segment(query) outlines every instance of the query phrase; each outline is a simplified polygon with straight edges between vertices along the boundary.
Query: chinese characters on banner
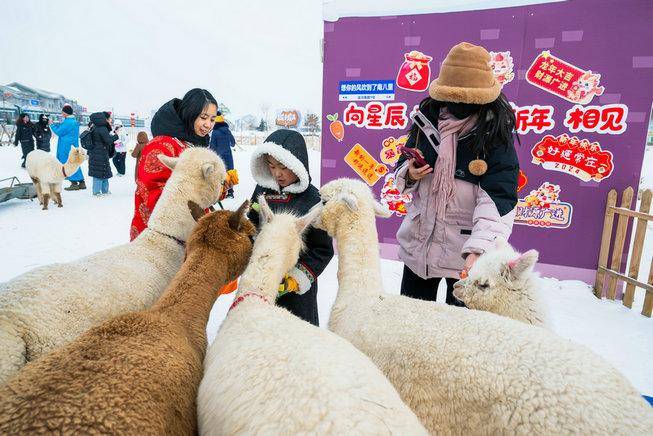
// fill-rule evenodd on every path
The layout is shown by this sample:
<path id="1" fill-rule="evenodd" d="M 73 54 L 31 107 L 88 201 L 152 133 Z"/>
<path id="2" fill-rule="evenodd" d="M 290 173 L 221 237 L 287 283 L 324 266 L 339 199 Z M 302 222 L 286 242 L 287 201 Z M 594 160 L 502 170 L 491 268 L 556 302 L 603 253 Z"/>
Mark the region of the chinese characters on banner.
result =
<path id="1" fill-rule="evenodd" d="M 598 142 L 591 142 L 586 139 L 581 140 L 575 136 L 569 137 L 566 133 L 557 137 L 547 135 L 533 147 L 531 153 L 533 158 L 532 163 L 541 165 L 546 169 L 570 174 L 586 182 L 592 180 L 599 182 L 611 175 L 614 169 L 613 162 L 613 156 L 611 152 L 602 150 Z"/>
<path id="2" fill-rule="evenodd" d="M 593 73 L 591 70 L 585 71 L 564 61 L 551 55 L 549 51 L 543 51 L 535 60 L 526 73 L 526 78 L 528 82 L 544 90 L 560 97 L 573 103 L 584 104 L 588 104 L 596 96 L 602 95 L 604 91 L 604 86 L 599 86 L 601 74 Z"/>
<path id="3" fill-rule="evenodd" d="M 571 133 L 583 132 L 616 135 L 625 132 L 627 126 L 626 122 L 628 111 L 627 105 L 619 104 L 611 104 L 602 106 L 587 106 L 575 105 L 570 109 L 566 113 L 563 125 L 569 129 Z M 526 106 L 517 106 L 511 102 L 515 114 L 516 124 L 515 130 L 520 134 L 526 134 L 530 132 L 539 134 L 555 128 L 554 111 L 553 106 L 542 106 L 538 105 Z"/>
<path id="4" fill-rule="evenodd" d="M 384 165 L 376 161 L 372 155 L 359 144 L 355 144 L 353 148 L 346 155 L 344 160 L 368 185 L 373 186 L 382 177 L 388 173 L 388 168 Z"/>
<path id="5" fill-rule="evenodd" d="M 602 134 L 612 134 L 614 135 L 624 133 L 627 127 L 626 120 L 628 112 L 627 106 L 620 104 L 611 104 L 602 106 L 585 106 L 575 105 L 567 111 L 564 124 L 573 133 L 582 132 L 594 132 Z"/>
<path id="6" fill-rule="evenodd" d="M 406 114 L 407 108 L 406 103 L 390 103 L 386 104 L 379 102 L 373 102 L 367 103 L 364 107 L 352 102 L 345 108 L 343 120 L 344 125 L 352 125 L 358 127 L 369 129 L 382 129 L 386 128 L 395 129 L 405 129 L 408 123 L 408 119 Z"/>
<path id="7" fill-rule="evenodd" d="M 398 138 L 390 137 L 383 140 L 382 144 L 382 148 L 380 154 L 381 161 L 386 164 L 395 165 L 398 160 L 400 156 L 398 149 L 399 146 L 405 146 L 408 138 L 407 134 Z"/>
<path id="8" fill-rule="evenodd" d="M 536 190 L 531 191 L 530 194 L 523 199 L 519 199 L 516 210 L 515 221 L 515 225 L 524 225 L 538 227 L 561 229 L 569 227 L 572 218 L 573 208 L 571 204 L 559 201 L 560 193 L 560 186 L 545 182 Z"/>
<path id="9" fill-rule="evenodd" d="M 525 134 L 531 131 L 538 134 L 551 129 L 555 126 L 555 122 L 553 119 L 554 108 L 551 106 L 539 106 L 541 105 L 524 106 L 520 107 L 511 102 L 515 115 L 516 122 L 515 129 L 519 134 Z"/>

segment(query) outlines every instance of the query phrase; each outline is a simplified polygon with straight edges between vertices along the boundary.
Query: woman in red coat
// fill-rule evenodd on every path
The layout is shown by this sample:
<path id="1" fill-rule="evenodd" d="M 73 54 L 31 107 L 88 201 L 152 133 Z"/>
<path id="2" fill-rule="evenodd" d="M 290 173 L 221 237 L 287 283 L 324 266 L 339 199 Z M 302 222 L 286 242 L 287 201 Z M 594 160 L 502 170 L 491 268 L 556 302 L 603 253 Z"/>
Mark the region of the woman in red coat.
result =
<path id="1" fill-rule="evenodd" d="M 136 171 L 135 209 L 130 231 L 130 240 L 134 240 L 147 226 L 151 214 L 171 173 L 169 169 L 158 160 L 158 155 L 163 154 L 170 157 L 178 157 L 182 151 L 189 147 L 198 146 L 207 147 L 217 114 L 217 103 L 214 97 L 206 90 L 196 88 L 189 91 L 181 100 L 176 98 L 166 103 L 157 111 L 152 120 L 151 127 L 153 138 L 148 144 L 143 147 Z"/>

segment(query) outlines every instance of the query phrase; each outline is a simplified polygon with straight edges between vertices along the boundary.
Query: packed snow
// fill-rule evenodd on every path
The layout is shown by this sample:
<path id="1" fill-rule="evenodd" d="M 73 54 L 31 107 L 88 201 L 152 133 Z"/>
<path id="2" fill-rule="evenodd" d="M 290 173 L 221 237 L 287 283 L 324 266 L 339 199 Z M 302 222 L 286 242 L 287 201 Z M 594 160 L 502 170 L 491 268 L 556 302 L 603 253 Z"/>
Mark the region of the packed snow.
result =
<path id="1" fill-rule="evenodd" d="M 14 199 L 0 204 L 0 238 L 3 249 L 0 255 L 0 283 L 41 265 L 69 261 L 115 245 L 128 242 L 130 224 L 133 212 L 134 178 L 134 160 L 127 154 L 127 176 L 110 178 L 110 195 L 97 198 L 91 195 L 91 180 L 87 178 L 88 190 L 63 193 L 63 209 L 52 205 L 48 211 L 42 211 L 36 201 Z M 542 278 L 542 297 L 546 304 L 553 329 L 558 335 L 587 346 L 617 367 L 643 394 L 653 395 L 653 375 L 649 363 L 653 357 L 653 320 L 640 315 L 644 291 L 638 290 L 634 309 L 629 310 L 618 301 L 596 300 L 589 286 L 581 282 Z M 337 258 L 334 258 L 319 279 L 319 306 L 321 325 L 326 326 L 337 289 Z M 242 184 L 236 186 L 236 198 L 223 203 L 225 207 L 233 209 L 252 194 L 255 184 L 249 175 L 249 158 L 253 147 L 246 146 L 233 153 Z M 23 182 L 30 181 L 26 171 L 20 168 L 20 147 L 2 146 L 0 150 L 0 179 L 16 176 Z M 383 260 L 382 269 L 386 292 L 398 294 L 403 264 L 397 261 Z M 233 294 L 219 297 L 213 309 L 207 329 L 209 340 L 212 341 L 233 299 Z M 313 180 L 319 181 L 319 152 L 310 150 L 310 163 Z M 650 259 L 653 253 L 653 236 L 649 236 L 644 259 Z M 0 182 L 0 187 L 8 186 L 8 182 Z M 444 293 L 439 291 L 439 299 L 444 299 Z"/>

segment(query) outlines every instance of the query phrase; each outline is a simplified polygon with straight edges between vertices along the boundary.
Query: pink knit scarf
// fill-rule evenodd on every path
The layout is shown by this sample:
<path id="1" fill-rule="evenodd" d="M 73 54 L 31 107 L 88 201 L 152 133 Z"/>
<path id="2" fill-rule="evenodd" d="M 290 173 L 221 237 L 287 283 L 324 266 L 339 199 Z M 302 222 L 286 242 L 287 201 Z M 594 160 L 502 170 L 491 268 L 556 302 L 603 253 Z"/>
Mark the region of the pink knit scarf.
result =
<path id="1" fill-rule="evenodd" d="M 438 128 L 440 136 L 439 154 L 434 169 L 431 189 L 436 193 L 435 202 L 436 217 L 440 220 L 444 218 L 446 207 L 455 197 L 455 188 L 454 177 L 456 161 L 456 151 L 459 136 L 463 135 L 471 130 L 476 124 L 477 116 L 473 115 L 463 119 L 456 119 L 447 109 L 443 107 L 440 111 L 439 117 Z"/>

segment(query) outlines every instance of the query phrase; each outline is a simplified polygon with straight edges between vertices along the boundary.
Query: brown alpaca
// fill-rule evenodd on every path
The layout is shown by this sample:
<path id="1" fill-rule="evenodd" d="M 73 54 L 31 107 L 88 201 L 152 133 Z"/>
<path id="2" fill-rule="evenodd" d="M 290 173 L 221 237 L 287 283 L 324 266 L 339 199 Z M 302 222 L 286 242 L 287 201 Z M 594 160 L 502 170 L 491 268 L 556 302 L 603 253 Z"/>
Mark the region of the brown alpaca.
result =
<path id="1" fill-rule="evenodd" d="M 187 259 L 157 303 L 149 310 L 122 315 L 88 331 L 76 340 L 27 365 L 0 388 L 0 434 L 60 433 L 65 434 L 162 434 L 181 435 L 197 433 L 196 393 L 203 374 L 203 363 L 207 342 L 205 330 L 210 311 L 221 287 L 240 275 L 249 260 L 255 228 L 245 217 L 249 204 L 247 200 L 236 212 L 224 211 L 213 212 L 201 218 L 187 242 Z M 204 213 L 196 204 L 188 202 L 195 220 Z"/>

